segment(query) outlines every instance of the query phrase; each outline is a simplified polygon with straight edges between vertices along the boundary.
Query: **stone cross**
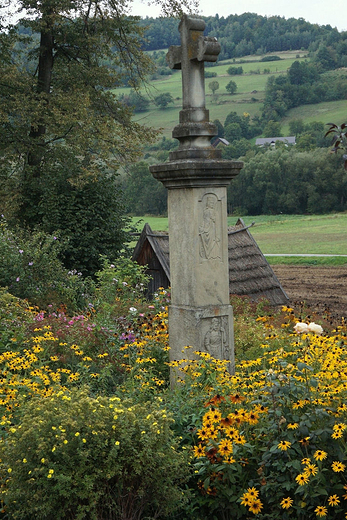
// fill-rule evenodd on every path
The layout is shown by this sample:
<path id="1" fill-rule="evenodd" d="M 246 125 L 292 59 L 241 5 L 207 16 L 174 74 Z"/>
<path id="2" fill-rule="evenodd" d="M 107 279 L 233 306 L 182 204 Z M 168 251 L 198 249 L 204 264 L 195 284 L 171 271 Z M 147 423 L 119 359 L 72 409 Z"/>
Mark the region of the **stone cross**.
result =
<path id="1" fill-rule="evenodd" d="M 174 69 L 182 69 L 183 105 L 183 109 L 196 108 L 205 108 L 204 67 L 204 61 L 211 62 L 216 62 L 221 48 L 220 45 L 214 37 L 204 37 L 203 33 L 205 26 L 205 21 L 198 19 L 189 17 L 185 14 L 180 22 L 179 29 L 181 36 L 181 46 L 171 46 L 167 55 L 167 60 L 170 67 Z"/>
<path id="2" fill-rule="evenodd" d="M 182 69 L 183 107 L 179 115 L 179 123 L 173 130 L 172 136 L 180 141 L 178 149 L 170 152 L 168 163 L 150 166 L 150 170 L 155 178 L 163 183 L 168 190 L 168 200 L 171 295 L 171 304 L 169 310 L 170 360 L 179 360 L 187 356 L 194 359 L 196 350 L 208 352 L 214 357 L 228 361 L 230 373 L 234 371 L 233 314 L 229 299 L 228 237 L 227 228 L 227 186 L 242 168 L 242 162 L 222 160 L 218 149 L 211 146 L 211 138 L 217 134 L 215 125 L 209 121 L 209 112 L 205 109 L 204 61 L 216 61 L 221 48 L 215 38 L 203 37 L 205 21 L 184 15 L 179 27 L 182 45 L 170 47 L 167 58 L 171 68 Z M 175 385 L 177 373 L 172 369 L 171 380 Z M 193 347 L 186 351 L 185 346 Z"/>

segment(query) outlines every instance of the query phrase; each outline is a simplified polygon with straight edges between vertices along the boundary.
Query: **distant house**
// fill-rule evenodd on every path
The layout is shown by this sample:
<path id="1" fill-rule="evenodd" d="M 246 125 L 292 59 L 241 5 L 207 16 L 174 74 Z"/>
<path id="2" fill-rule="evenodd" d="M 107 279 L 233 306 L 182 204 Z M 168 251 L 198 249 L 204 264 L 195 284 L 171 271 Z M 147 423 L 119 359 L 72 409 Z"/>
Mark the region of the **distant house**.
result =
<path id="1" fill-rule="evenodd" d="M 256 301 L 265 297 L 273 306 L 288 304 L 288 298 L 280 283 L 254 239 L 242 219 L 238 219 L 236 225 L 228 229 L 229 284 L 229 293 L 242 296 L 246 295 Z M 147 273 L 151 276 L 148 292 L 151 296 L 160 287 L 166 288 L 170 286 L 169 237 L 168 233 L 162 232 L 153 232 L 148 224 L 145 225 L 133 253 L 132 259 L 143 265 L 148 265 Z"/>
<path id="2" fill-rule="evenodd" d="M 288 137 L 279 137 L 261 138 L 257 138 L 255 144 L 262 147 L 266 145 L 274 146 L 277 141 L 283 142 L 287 145 L 296 145 L 295 136 L 290 136 Z"/>

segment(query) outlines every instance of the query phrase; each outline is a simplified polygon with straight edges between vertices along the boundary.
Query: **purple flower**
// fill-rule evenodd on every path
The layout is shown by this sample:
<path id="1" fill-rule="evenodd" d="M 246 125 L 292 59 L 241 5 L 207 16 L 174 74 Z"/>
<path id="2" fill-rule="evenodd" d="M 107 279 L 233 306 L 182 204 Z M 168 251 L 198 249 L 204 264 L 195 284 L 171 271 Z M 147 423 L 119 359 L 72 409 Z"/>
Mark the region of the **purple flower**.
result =
<path id="1" fill-rule="evenodd" d="M 29 262 L 28 265 L 31 266 L 33 265 L 33 262 Z"/>
<path id="2" fill-rule="evenodd" d="M 19 248 L 19 252 L 21 255 L 24 251 L 20 249 Z"/>
<path id="3" fill-rule="evenodd" d="M 20 277 L 17 277 L 16 280 L 18 283 L 20 281 Z"/>

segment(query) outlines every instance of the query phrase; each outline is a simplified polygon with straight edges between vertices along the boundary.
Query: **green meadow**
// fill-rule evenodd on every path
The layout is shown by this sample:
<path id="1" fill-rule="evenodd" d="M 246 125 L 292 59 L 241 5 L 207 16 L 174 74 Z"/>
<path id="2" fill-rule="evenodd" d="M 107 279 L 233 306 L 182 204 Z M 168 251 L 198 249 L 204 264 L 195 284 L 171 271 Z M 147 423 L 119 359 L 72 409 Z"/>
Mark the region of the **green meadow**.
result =
<path id="1" fill-rule="evenodd" d="M 306 60 L 306 51 L 293 50 L 284 52 L 272 53 L 281 57 L 280 61 L 266 62 L 260 62 L 261 56 L 248 56 L 238 60 L 228 60 L 220 63 L 216 66 L 205 68 L 208 71 L 217 73 L 217 78 L 205 78 L 206 106 L 210 113 L 210 120 L 218 119 L 224 124 L 226 116 L 233 110 L 240 115 L 246 112 L 252 117 L 261 115 L 263 104 L 266 84 L 268 79 L 271 75 L 285 74 L 295 60 Z M 161 128 L 164 137 L 171 137 L 172 130 L 177 123 L 182 102 L 182 94 L 181 75 L 180 71 L 175 71 L 169 76 L 163 76 L 156 80 L 149 81 L 142 93 L 151 99 L 149 110 L 135 114 L 134 120 L 156 128 Z M 347 100 L 342 100 L 303 106 L 290 110 L 282 122 L 283 126 L 282 130 L 284 134 L 288 134 L 290 120 L 297 118 L 303 119 L 306 124 L 312 121 L 321 121 L 325 123 L 332 121 L 342 123 L 347 113 Z M 174 104 L 160 110 L 153 102 L 154 97 L 164 92 L 169 92 L 174 100 Z M 242 75 L 228 76 L 227 69 L 232 65 L 241 65 L 244 71 Z M 225 88 L 231 79 L 237 84 L 237 92 L 233 95 L 228 94 Z M 214 80 L 218 80 L 219 87 L 214 98 L 208 84 Z M 119 88 L 116 93 L 120 94 L 129 92 L 130 88 Z"/>
<path id="2" fill-rule="evenodd" d="M 347 212 L 328 215 L 271 215 L 249 216 L 241 217 L 246 225 L 254 224 L 249 230 L 264 254 L 299 254 L 347 255 Z M 336 258 L 332 257 L 311 257 L 306 258 L 298 257 L 269 257 L 270 263 L 292 263 L 332 265 L 347 264 L 347 257 Z M 144 223 L 148 223 L 154 231 L 168 231 L 168 222 L 167 217 L 157 217 L 145 216 L 132 218 L 133 223 L 137 225 L 139 232 L 143 227 Z M 228 225 L 234 225 L 238 217 L 228 216 Z"/>

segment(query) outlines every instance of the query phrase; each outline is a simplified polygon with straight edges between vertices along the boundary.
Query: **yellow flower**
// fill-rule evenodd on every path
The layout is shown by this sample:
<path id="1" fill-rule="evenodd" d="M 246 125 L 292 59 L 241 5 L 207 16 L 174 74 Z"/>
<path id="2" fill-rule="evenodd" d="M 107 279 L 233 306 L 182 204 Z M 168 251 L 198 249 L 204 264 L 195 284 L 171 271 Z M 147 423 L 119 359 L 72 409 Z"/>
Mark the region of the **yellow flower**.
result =
<path id="1" fill-rule="evenodd" d="M 297 429 L 299 425 L 297 424 L 299 423 L 290 423 L 287 425 L 287 429 Z"/>
<path id="2" fill-rule="evenodd" d="M 223 439 L 219 444 L 218 449 L 219 453 L 226 456 L 231 455 L 233 452 L 233 446 L 231 441 L 227 439 Z"/>
<path id="3" fill-rule="evenodd" d="M 344 471 L 346 466 L 342 463 L 338 461 L 334 461 L 331 466 L 333 471 L 336 472 L 342 472 Z"/>
<path id="4" fill-rule="evenodd" d="M 344 431 L 346 428 L 347 427 L 345 423 L 338 423 L 334 425 L 333 428 L 334 431 Z"/>
<path id="5" fill-rule="evenodd" d="M 25 458 L 23 458 L 23 463 L 27 463 L 27 459 Z"/>
<path id="6" fill-rule="evenodd" d="M 75 434 L 76 437 L 80 436 L 80 434 L 81 433 L 77 432 Z"/>
<path id="7" fill-rule="evenodd" d="M 328 502 L 330 506 L 335 506 L 339 504 L 340 502 L 340 501 L 337 495 L 335 494 L 330 496 L 329 497 Z"/>
<path id="8" fill-rule="evenodd" d="M 261 501 L 259 499 L 255 499 L 249 506 L 249 511 L 253 513 L 254 514 L 258 514 L 261 510 L 263 506 Z"/>
<path id="9" fill-rule="evenodd" d="M 283 509 L 289 509 L 293 503 L 293 500 L 289 497 L 287 497 L 282 500 L 280 504 Z"/>
<path id="10" fill-rule="evenodd" d="M 201 443 L 197 446 L 194 446 L 194 456 L 198 458 L 204 456 L 205 452 L 205 450 Z"/>
<path id="11" fill-rule="evenodd" d="M 324 460 L 327 456 L 327 453 L 325 451 L 321 450 L 316 450 L 316 451 L 313 456 L 316 460 L 320 461 Z"/>
<path id="12" fill-rule="evenodd" d="M 251 499 L 255 499 L 258 498 L 259 494 L 259 491 L 255 489 L 257 488 L 252 487 L 247 489 L 247 493 L 246 493 Z"/>
<path id="13" fill-rule="evenodd" d="M 85 438 L 82 438 L 82 442 L 85 443 L 87 442 Z"/>
<path id="14" fill-rule="evenodd" d="M 253 499 L 246 493 L 245 492 L 242 496 L 241 503 L 241 505 L 248 506 L 250 505 Z"/>
<path id="15" fill-rule="evenodd" d="M 45 463 L 45 458 L 41 458 L 41 463 Z"/>
<path id="16" fill-rule="evenodd" d="M 120 442 L 119 441 L 115 441 L 115 445 L 118 446 L 120 445 Z"/>
<path id="17" fill-rule="evenodd" d="M 316 516 L 322 517 L 326 516 L 327 512 L 327 508 L 323 506 L 317 506 L 315 510 Z"/>
<path id="18" fill-rule="evenodd" d="M 314 476 L 318 473 L 318 467 L 314 464 L 308 464 L 305 469 L 304 472 L 305 473 L 309 476 L 311 475 Z"/>
<path id="19" fill-rule="evenodd" d="M 65 439 L 63 442 L 63 444 L 67 444 L 68 442 L 69 441 Z"/>
<path id="20" fill-rule="evenodd" d="M 9 467 L 7 471 L 9 472 L 7 473 L 9 473 L 13 472 L 12 471 L 11 467 L 10 469 Z"/>
<path id="21" fill-rule="evenodd" d="M 277 447 L 279 449 L 283 451 L 286 451 L 289 447 L 290 449 L 291 443 L 288 441 L 280 441 L 280 442 Z"/>
<path id="22" fill-rule="evenodd" d="M 295 479 L 297 483 L 301 486 L 306 485 L 309 480 L 309 476 L 305 473 L 301 473 L 303 474 L 299 474 Z"/>

